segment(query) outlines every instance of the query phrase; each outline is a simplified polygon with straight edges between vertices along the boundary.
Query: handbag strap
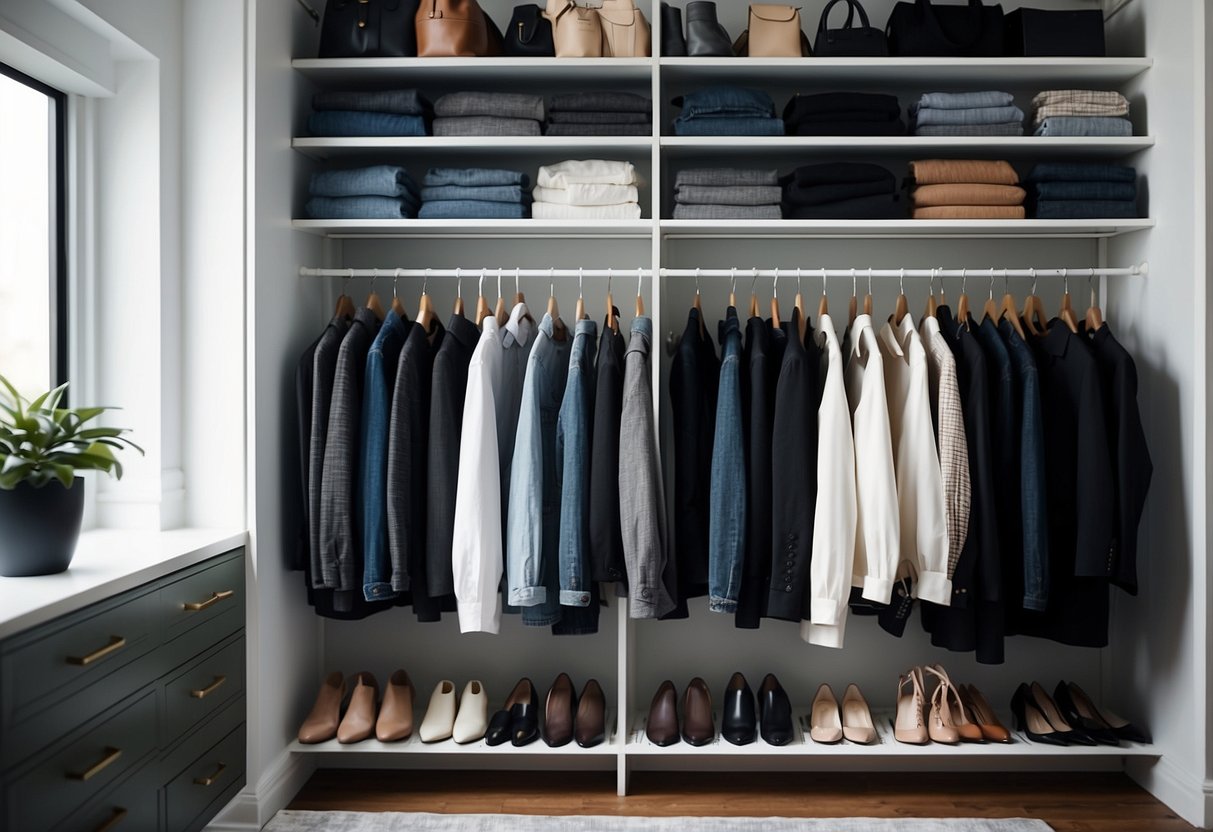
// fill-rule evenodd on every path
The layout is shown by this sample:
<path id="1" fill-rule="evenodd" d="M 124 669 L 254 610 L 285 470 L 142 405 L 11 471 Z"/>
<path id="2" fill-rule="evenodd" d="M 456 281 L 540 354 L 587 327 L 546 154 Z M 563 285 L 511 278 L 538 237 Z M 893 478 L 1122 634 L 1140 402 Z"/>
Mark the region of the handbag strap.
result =
<path id="1" fill-rule="evenodd" d="M 566 0 L 561 9 L 553 16 L 549 11 L 548 14 L 554 29 L 559 20 L 569 12 L 575 8 L 575 3 L 571 0 Z M 552 0 L 549 0 L 549 6 L 552 5 Z"/>
<path id="2" fill-rule="evenodd" d="M 930 0 L 916 0 L 917 7 L 924 16 L 932 21 L 942 38 L 951 45 L 959 49 L 967 49 L 975 46 L 982 34 L 982 14 L 984 8 L 981 0 L 968 0 L 969 13 L 973 24 L 973 37 L 967 40 L 956 40 L 950 37 L 940 23 Z"/>
<path id="3" fill-rule="evenodd" d="M 854 16 L 857 8 L 863 28 L 870 28 L 869 19 L 861 4 L 855 0 L 831 0 L 822 11 L 819 23 L 818 34 L 824 33 L 827 29 L 828 16 L 833 6 L 840 2 L 845 2 L 848 7 L 847 17 L 842 28 L 849 29 L 853 28 Z"/>

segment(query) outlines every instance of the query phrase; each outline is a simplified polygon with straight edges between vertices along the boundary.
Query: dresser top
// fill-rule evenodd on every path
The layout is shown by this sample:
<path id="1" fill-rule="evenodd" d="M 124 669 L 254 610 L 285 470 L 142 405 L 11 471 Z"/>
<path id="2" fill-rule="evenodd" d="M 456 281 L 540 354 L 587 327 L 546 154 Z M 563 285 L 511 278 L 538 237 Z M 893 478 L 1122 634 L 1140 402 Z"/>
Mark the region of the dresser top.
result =
<path id="1" fill-rule="evenodd" d="M 110 530 L 89 531 L 82 534 L 70 567 L 66 572 L 54 575 L 31 577 L 0 577 L 0 640 L 20 632 L 247 544 L 248 537 L 245 531 L 197 529 L 181 529 L 161 532 Z"/>

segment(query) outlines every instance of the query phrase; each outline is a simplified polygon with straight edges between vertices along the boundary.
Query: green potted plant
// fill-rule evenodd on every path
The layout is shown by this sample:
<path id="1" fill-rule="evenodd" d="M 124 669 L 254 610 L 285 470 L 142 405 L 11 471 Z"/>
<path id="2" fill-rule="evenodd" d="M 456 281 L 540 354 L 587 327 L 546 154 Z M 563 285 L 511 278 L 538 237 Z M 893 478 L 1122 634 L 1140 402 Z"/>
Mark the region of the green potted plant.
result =
<path id="1" fill-rule="evenodd" d="M 105 407 L 59 408 L 67 383 L 31 400 L 24 399 L 7 379 L 0 375 L 0 576 L 46 575 L 65 571 L 70 564 L 80 532 L 84 505 L 84 480 L 76 475 L 81 471 L 101 471 L 121 478 L 122 468 L 114 452 L 129 447 L 143 453 L 142 449 L 124 437 L 129 429 L 86 425 L 110 409 Z"/>

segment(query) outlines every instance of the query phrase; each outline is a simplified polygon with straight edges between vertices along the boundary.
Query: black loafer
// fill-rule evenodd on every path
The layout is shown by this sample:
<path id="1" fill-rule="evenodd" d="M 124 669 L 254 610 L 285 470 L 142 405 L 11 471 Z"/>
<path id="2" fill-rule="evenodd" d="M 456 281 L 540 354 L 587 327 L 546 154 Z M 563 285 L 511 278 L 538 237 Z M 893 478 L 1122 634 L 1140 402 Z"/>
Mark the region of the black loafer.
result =
<path id="1" fill-rule="evenodd" d="M 515 688 L 515 693 L 519 694 L 517 699 L 512 693 L 510 701 L 510 735 L 511 743 L 517 747 L 524 746 L 533 742 L 539 738 L 539 700 L 534 686 L 529 679 L 523 678 Z"/>
<path id="2" fill-rule="evenodd" d="M 752 743 L 756 740 L 757 724 L 754 695 L 744 676 L 739 672 L 732 675 L 725 692 L 723 702 L 721 736 L 732 745 L 743 745 Z"/>
<path id="3" fill-rule="evenodd" d="M 758 696 L 758 705 L 760 721 L 760 732 L 764 741 L 771 745 L 782 746 L 789 744 L 794 737 L 792 709 L 788 695 L 773 674 L 767 674 L 762 683 Z"/>
<path id="4" fill-rule="evenodd" d="M 485 736 L 485 742 L 487 746 L 495 746 L 503 744 L 510 739 L 510 711 L 502 709 L 494 713 L 489 722 Z"/>

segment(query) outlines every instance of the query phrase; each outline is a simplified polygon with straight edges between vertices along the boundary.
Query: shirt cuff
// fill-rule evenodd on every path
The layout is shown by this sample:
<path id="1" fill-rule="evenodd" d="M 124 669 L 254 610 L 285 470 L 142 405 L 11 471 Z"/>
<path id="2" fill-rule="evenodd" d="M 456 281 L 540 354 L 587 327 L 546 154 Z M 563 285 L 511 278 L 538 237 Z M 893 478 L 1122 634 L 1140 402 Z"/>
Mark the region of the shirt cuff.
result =
<path id="1" fill-rule="evenodd" d="M 835 599 L 813 597 L 810 602 L 811 618 L 811 623 L 815 625 L 834 626 L 839 625 L 840 611 L 840 605 Z"/>
<path id="2" fill-rule="evenodd" d="M 943 572 L 922 572 L 919 576 L 915 588 L 918 599 L 931 602 L 941 606 L 950 606 L 952 594 L 952 583 Z"/>
<path id="3" fill-rule="evenodd" d="M 712 612 L 727 614 L 735 614 L 738 601 L 730 599 L 717 597 L 710 597 L 709 602 L 709 610 Z"/>
<path id="4" fill-rule="evenodd" d="M 374 602 L 383 601 L 395 597 L 397 593 L 388 582 L 373 582 L 364 584 L 363 589 L 364 599 L 369 602 Z"/>
<path id="5" fill-rule="evenodd" d="M 559 596 L 560 606 L 586 607 L 590 606 L 591 596 L 589 592 L 577 590 L 561 590 Z"/>
<path id="6" fill-rule="evenodd" d="M 847 617 L 844 612 L 837 625 L 824 625 L 813 623 L 809 621 L 802 621 L 800 631 L 802 639 L 812 645 L 836 649 L 841 649 L 843 645 Z"/>
<path id="7" fill-rule="evenodd" d="M 864 579 L 862 597 L 867 600 L 886 605 L 891 602 L 892 595 L 893 581 L 889 579 L 881 578 L 868 574 Z"/>
<path id="8" fill-rule="evenodd" d="M 537 587 L 519 587 L 511 588 L 509 592 L 508 604 L 512 606 L 523 607 L 528 607 L 540 605 L 546 602 L 546 587 L 539 586 Z"/>
<path id="9" fill-rule="evenodd" d="M 499 633 L 500 617 L 496 610 L 495 602 L 486 615 L 482 602 L 458 603 L 458 615 L 461 633 L 481 632 L 495 634 Z"/>

